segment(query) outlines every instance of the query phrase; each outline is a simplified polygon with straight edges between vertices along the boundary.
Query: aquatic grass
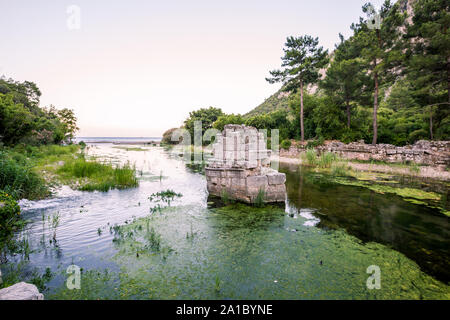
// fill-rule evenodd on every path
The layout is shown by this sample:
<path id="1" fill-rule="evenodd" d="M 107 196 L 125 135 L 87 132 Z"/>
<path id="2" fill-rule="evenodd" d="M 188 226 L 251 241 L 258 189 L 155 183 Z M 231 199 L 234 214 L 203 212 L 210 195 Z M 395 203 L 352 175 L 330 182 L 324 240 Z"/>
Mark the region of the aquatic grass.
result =
<path id="1" fill-rule="evenodd" d="M 317 165 L 322 168 L 330 168 L 333 163 L 338 160 L 336 154 L 329 152 L 324 152 L 326 153 L 322 153 L 318 158 Z"/>
<path id="2" fill-rule="evenodd" d="M 331 167 L 335 162 L 340 161 L 339 157 L 334 153 L 330 152 L 324 152 L 320 154 L 318 154 L 316 150 L 311 148 L 312 149 L 307 149 L 307 151 L 306 152 L 301 154 L 301 159 L 303 163 L 309 166 L 323 168 L 331 168 Z"/>
<path id="3" fill-rule="evenodd" d="M 161 248 L 161 235 L 157 233 L 154 229 L 155 228 L 151 228 L 149 232 L 146 233 L 145 238 L 147 241 L 149 247 L 150 249 L 156 252 L 159 252 Z"/>
<path id="4" fill-rule="evenodd" d="M 53 241 L 56 242 L 56 231 L 60 223 L 60 217 L 61 217 L 59 212 L 55 212 L 57 213 L 54 213 L 50 216 L 48 216 L 48 219 L 50 227 L 53 229 Z"/>
<path id="5" fill-rule="evenodd" d="M 421 170 L 419 165 L 416 163 L 412 163 L 409 167 L 409 171 L 413 174 L 419 174 Z"/>
<path id="6" fill-rule="evenodd" d="M 133 188 L 138 186 L 138 180 L 136 176 L 136 168 L 129 163 L 115 166 L 110 163 L 108 163 L 86 160 L 83 156 L 66 162 L 57 171 L 57 172 L 65 182 L 78 184 L 78 189 L 82 191 L 99 191 L 106 192 L 112 189 L 120 189 Z"/>
<path id="7" fill-rule="evenodd" d="M 220 292 L 221 283 L 220 278 L 217 274 L 215 278 L 215 283 L 214 288 L 216 292 Z"/>
<path id="8" fill-rule="evenodd" d="M 314 166 L 317 164 L 317 154 L 315 150 L 315 149 L 310 148 L 312 149 L 307 149 L 307 151 L 301 155 L 302 159 L 303 160 L 304 160 L 307 165 Z"/>
<path id="9" fill-rule="evenodd" d="M 450 216 L 450 212 L 445 208 L 445 204 L 443 202 L 443 196 L 437 193 L 423 190 L 415 188 L 405 187 L 397 187 L 379 183 L 369 180 L 363 180 L 343 178 L 335 178 L 334 182 L 344 185 L 353 186 L 363 187 L 377 193 L 383 194 L 387 193 L 396 195 L 402 197 L 405 201 L 419 205 L 423 205 L 428 207 L 437 209 L 445 215 Z"/>
<path id="10" fill-rule="evenodd" d="M 116 146 L 112 148 L 119 149 L 127 151 L 134 151 L 139 152 L 144 151 L 148 151 L 148 149 L 146 149 L 138 147 L 126 147 L 120 146 Z"/>
<path id="11" fill-rule="evenodd" d="M 174 191 L 170 189 L 167 189 L 167 190 L 154 193 L 148 198 L 151 202 L 159 203 L 160 202 L 165 203 L 169 206 L 174 199 L 182 197 L 182 194 Z"/>
<path id="12" fill-rule="evenodd" d="M 334 176 L 345 176 L 349 175 L 349 171 L 352 170 L 344 163 L 336 163 L 331 166 L 331 174 Z"/>
<path id="13" fill-rule="evenodd" d="M 260 208 L 264 207 L 265 203 L 265 191 L 264 189 L 260 189 L 254 201 L 254 205 L 259 208 Z"/>
<path id="14" fill-rule="evenodd" d="M 222 202 L 226 205 L 230 204 L 234 201 L 232 201 L 229 194 L 227 190 L 223 189 L 221 193 L 221 198 Z"/>
<path id="15" fill-rule="evenodd" d="M 233 203 L 225 206 L 212 209 L 213 212 L 226 224 L 227 228 L 235 229 L 236 228 L 242 228 L 244 229 L 249 228 L 253 230 L 264 227 L 275 221 L 279 221 L 281 224 L 281 219 L 285 214 L 284 209 L 275 205 L 267 205 L 261 208 L 240 203 Z"/>

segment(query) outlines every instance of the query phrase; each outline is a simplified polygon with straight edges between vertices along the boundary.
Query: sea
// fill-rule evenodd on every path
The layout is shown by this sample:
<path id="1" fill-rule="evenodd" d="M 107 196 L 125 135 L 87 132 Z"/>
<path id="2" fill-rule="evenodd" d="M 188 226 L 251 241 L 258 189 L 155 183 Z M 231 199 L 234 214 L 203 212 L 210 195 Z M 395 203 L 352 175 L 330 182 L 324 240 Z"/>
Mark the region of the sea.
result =
<path id="1" fill-rule="evenodd" d="M 141 144 L 155 142 L 160 142 L 162 138 L 160 137 L 76 137 L 74 140 L 75 143 L 78 143 L 82 141 L 86 143 L 104 143 L 125 144 Z"/>

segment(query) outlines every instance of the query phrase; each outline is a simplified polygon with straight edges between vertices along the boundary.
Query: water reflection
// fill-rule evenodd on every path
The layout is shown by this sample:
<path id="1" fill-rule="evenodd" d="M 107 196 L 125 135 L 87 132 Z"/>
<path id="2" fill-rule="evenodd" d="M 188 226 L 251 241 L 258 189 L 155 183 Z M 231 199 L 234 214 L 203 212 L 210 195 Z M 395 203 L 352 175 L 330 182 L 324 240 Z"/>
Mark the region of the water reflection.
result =
<path id="1" fill-rule="evenodd" d="M 308 208 L 314 216 L 321 220 L 316 226 L 323 229 L 336 229 L 343 228 L 349 233 L 366 242 L 374 241 L 385 244 L 401 252 L 413 260 L 426 272 L 447 283 L 450 281 L 449 259 L 450 255 L 450 231 L 449 218 L 436 210 L 423 206 L 412 204 L 395 195 L 375 193 L 365 188 L 339 185 L 333 182 L 326 176 L 312 172 L 306 168 L 283 164 L 280 169 L 287 175 L 288 204 L 297 210 Z"/>

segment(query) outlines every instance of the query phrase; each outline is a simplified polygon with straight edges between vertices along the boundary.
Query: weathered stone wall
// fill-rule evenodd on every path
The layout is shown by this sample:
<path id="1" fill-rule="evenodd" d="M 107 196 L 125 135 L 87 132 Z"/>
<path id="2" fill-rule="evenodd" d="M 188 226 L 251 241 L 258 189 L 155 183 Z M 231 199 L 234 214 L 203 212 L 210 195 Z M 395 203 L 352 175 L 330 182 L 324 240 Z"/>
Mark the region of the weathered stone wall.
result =
<path id="1" fill-rule="evenodd" d="M 223 133 L 216 136 L 215 144 L 213 146 L 213 157 L 209 162 L 205 170 L 208 192 L 212 195 L 221 197 L 225 194 L 231 199 L 252 204 L 258 196 L 261 190 L 264 192 L 264 202 L 268 203 L 285 202 L 286 196 L 286 188 L 285 186 L 286 176 L 270 168 L 270 152 L 266 148 L 266 142 L 263 134 L 258 132 L 255 128 L 237 125 L 226 125 Z"/>
<path id="2" fill-rule="evenodd" d="M 351 160 L 376 160 L 394 163 L 411 162 L 433 166 L 446 167 L 450 167 L 450 141 L 419 141 L 412 145 L 401 147 L 385 144 L 370 145 L 361 141 L 347 144 L 337 141 L 330 141 L 316 148 L 320 152 L 332 152 L 337 154 L 343 158 Z M 296 145 L 287 150 L 280 150 L 280 157 L 296 157 L 306 150 L 303 146 Z"/>

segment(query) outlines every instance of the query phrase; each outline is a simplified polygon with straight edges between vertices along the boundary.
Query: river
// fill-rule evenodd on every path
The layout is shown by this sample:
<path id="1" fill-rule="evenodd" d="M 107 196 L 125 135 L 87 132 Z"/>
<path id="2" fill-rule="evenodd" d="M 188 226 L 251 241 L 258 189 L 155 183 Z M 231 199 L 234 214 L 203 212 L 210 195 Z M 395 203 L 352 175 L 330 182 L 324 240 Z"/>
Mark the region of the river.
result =
<path id="1" fill-rule="evenodd" d="M 49 267 L 53 275 L 44 293 L 48 299 L 332 299 L 450 299 L 449 249 L 450 239 L 449 218 L 436 209 L 408 202 L 396 195 L 376 193 L 366 188 L 338 184 L 324 176 L 306 168 L 292 165 L 282 165 L 279 170 L 287 174 L 287 197 L 286 208 L 268 206 L 260 209 L 237 204 L 219 208 L 208 199 L 204 175 L 164 148 L 156 146 L 141 147 L 146 151 L 128 150 L 107 143 L 89 145 L 89 154 L 120 163 L 130 161 L 136 164 L 141 185 L 134 189 L 88 193 L 62 187 L 53 198 L 39 201 L 20 201 L 24 217 L 29 220 L 26 229 L 17 235 L 17 239 L 26 239 L 31 252 L 8 257 L 9 264 L 2 267 L 3 275 L 20 266 L 25 273 L 34 270 L 42 274 Z M 159 210 L 151 210 L 156 204 L 147 199 L 150 195 L 168 188 L 183 195 Z M 69 264 L 82 268 L 81 290 L 69 290 L 65 284 Z M 370 266 L 378 266 L 381 276 L 380 289 L 369 289 L 367 284 Z M 59 222 L 51 224 L 56 214 Z"/>

